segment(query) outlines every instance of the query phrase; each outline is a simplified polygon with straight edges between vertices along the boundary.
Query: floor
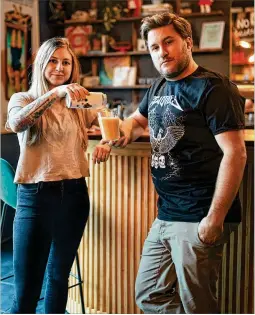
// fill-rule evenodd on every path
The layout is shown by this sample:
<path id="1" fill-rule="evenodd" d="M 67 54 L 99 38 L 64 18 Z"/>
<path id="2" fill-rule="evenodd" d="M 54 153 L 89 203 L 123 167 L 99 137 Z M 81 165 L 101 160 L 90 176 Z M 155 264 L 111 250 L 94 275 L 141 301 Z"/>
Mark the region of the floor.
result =
<path id="1" fill-rule="evenodd" d="M 13 296 L 14 292 L 13 282 L 14 278 L 12 277 L 5 280 L 1 281 L 0 286 L 0 313 L 3 314 L 9 313 L 12 305 Z M 1 244 L 1 279 L 4 278 L 13 273 L 13 267 L 12 260 L 13 256 L 12 243 L 12 239 L 9 240 Z M 36 313 L 40 314 L 44 314 L 44 312 L 43 301 L 39 301 Z"/>

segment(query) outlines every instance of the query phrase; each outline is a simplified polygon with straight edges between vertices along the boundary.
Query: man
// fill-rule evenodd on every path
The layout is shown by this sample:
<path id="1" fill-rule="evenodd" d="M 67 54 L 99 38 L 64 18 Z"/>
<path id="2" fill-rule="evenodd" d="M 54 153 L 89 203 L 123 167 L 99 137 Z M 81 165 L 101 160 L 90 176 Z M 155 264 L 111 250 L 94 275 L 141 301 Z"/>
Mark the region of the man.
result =
<path id="1" fill-rule="evenodd" d="M 221 262 L 224 243 L 228 241 L 231 231 L 236 228 L 241 219 L 241 209 L 238 192 L 246 161 L 246 152 L 243 134 L 244 122 L 244 99 L 240 96 L 237 88 L 226 77 L 197 65 L 192 57 L 192 33 L 190 24 L 184 19 L 172 14 L 166 13 L 145 18 L 141 27 L 141 35 L 146 42 L 153 62 L 161 77 L 150 87 L 136 112 L 122 123 L 122 129 L 125 135 L 112 145 L 123 147 L 141 135 L 145 128 L 149 125 L 152 152 L 151 159 L 151 172 L 154 184 L 158 194 L 158 214 L 145 241 L 136 282 L 136 303 L 146 313 L 218 313 L 216 294 L 216 283 Z"/>

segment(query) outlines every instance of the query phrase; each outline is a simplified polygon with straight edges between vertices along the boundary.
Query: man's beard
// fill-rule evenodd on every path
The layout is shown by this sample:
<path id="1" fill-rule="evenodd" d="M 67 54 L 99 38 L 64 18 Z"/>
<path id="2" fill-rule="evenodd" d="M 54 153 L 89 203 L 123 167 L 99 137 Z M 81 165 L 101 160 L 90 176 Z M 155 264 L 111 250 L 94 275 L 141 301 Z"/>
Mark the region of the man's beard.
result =
<path id="1" fill-rule="evenodd" d="M 187 51 L 186 47 L 183 47 L 182 53 L 183 59 L 177 64 L 177 68 L 176 71 L 172 72 L 168 72 L 166 73 L 160 72 L 162 76 L 166 79 L 172 79 L 178 77 L 181 73 L 185 72 L 184 71 L 188 66 L 190 62 L 190 59 L 187 53 Z"/>

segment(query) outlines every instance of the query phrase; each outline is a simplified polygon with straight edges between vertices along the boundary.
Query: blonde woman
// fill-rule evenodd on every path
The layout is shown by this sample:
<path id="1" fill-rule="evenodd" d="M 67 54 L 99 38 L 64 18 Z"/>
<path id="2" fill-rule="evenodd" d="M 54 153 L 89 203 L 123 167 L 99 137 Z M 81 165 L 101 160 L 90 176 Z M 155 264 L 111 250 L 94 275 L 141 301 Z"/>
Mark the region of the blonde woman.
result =
<path id="1" fill-rule="evenodd" d="M 71 49 L 68 41 L 64 38 L 53 38 L 42 44 L 35 58 L 31 88 L 25 93 L 17 93 L 12 96 L 8 105 L 8 119 L 7 126 L 17 133 L 20 147 L 20 154 L 15 177 L 15 182 L 19 184 L 18 189 L 17 208 L 13 228 L 14 256 L 15 293 L 12 309 L 9 313 L 35 313 L 45 273 L 47 277 L 47 283 L 45 295 L 45 313 L 65 313 L 67 298 L 69 273 L 84 230 L 89 213 L 89 198 L 86 183 L 84 178 L 89 175 L 88 163 L 85 155 L 88 139 L 86 131 L 93 123 L 97 123 L 97 113 L 94 109 L 84 110 L 67 109 L 65 102 L 66 93 L 73 99 L 84 99 L 89 92 L 77 83 L 79 79 L 79 65 L 76 57 Z M 92 155 L 95 164 L 107 160 L 110 153 L 110 147 L 106 145 L 98 145 Z"/>

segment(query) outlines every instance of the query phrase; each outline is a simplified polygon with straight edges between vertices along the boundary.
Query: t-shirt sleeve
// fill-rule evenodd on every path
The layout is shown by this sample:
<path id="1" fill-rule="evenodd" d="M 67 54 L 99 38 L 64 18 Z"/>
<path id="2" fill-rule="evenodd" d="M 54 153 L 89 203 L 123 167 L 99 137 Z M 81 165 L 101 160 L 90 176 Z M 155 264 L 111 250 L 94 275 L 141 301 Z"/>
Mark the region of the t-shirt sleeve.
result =
<path id="1" fill-rule="evenodd" d="M 240 94 L 238 89 L 235 84 L 230 81 L 226 79 L 211 86 L 206 93 L 204 102 L 201 109 L 209 127 L 214 135 L 230 130 L 237 130 L 244 129 L 245 127 L 244 108 L 245 100 Z"/>
<path id="2" fill-rule="evenodd" d="M 148 100 L 149 90 L 148 90 L 142 100 L 138 108 L 140 113 L 145 117 L 148 118 Z"/>

